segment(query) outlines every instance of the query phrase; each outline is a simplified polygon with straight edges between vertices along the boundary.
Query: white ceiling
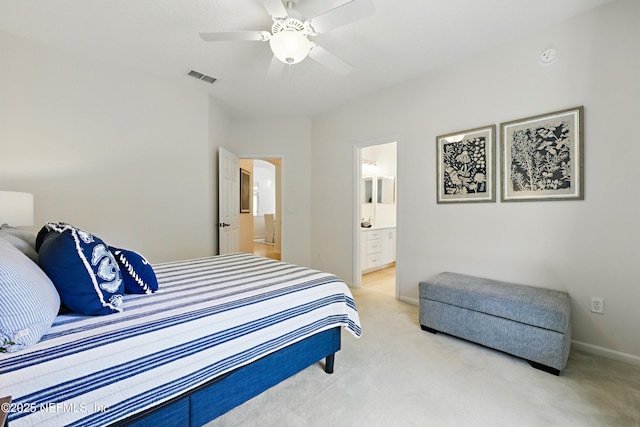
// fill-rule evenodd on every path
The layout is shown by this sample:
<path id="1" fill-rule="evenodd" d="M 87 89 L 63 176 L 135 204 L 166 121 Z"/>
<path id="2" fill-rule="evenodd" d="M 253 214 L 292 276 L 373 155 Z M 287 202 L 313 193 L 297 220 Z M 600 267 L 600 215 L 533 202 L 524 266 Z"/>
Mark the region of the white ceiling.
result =
<path id="1" fill-rule="evenodd" d="M 267 72 L 272 55 L 267 42 L 203 42 L 199 36 L 200 32 L 251 30 L 270 30 L 272 21 L 259 0 L 0 0 L 0 30 L 18 35 L 130 70 L 132 74 L 181 80 L 210 94 L 227 105 L 234 116 L 313 116 L 348 101 L 404 81 L 486 49 L 494 47 L 600 6 L 613 0 L 374 0 L 375 14 L 313 38 L 315 42 L 355 67 L 347 76 L 338 75 L 309 59 L 293 66 L 291 78 L 286 73 L 279 79 L 267 79 Z M 309 17 L 314 16 L 333 0 L 295 0 L 295 8 Z M 219 79 L 212 85 L 188 77 L 187 73 L 191 68 Z"/>

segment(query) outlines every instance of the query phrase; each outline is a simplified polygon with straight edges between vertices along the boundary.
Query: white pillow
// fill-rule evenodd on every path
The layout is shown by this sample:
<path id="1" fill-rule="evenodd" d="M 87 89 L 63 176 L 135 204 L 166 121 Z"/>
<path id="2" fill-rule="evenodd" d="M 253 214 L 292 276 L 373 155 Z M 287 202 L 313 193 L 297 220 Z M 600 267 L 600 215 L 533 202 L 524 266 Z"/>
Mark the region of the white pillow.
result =
<path id="1" fill-rule="evenodd" d="M 38 342 L 44 334 L 48 331 L 57 315 L 60 307 L 60 298 L 52 282 L 42 270 L 32 261 L 7 241 L 0 238 L 0 351 L 13 352 L 23 349 Z"/>
<path id="2" fill-rule="evenodd" d="M 38 263 L 38 255 L 34 248 L 30 244 L 30 243 L 12 233 L 6 232 L 3 228 L 0 231 L 0 240 L 4 240 L 7 241 L 31 259 L 33 262 Z"/>
<path id="3" fill-rule="evenodd" d="M 24 230 L 10 226 L 6 224 L 3 224 L 0 226 L 0 230 L 23 240 L 31 246 L 35 251 L 35 246 L 36 236 L 34 233 Z"/>

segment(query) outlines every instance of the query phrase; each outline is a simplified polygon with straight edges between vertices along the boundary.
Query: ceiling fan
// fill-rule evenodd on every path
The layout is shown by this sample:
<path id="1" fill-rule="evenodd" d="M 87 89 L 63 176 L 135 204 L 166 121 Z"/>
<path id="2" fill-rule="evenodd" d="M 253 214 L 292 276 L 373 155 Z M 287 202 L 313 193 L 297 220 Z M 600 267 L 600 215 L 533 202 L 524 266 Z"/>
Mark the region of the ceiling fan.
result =
<path id="1" fill-rule="evenodd" d="M 205 41 L 268 41 L 274 55 L 268 73 L 270 77 L 279 76 L 286 65 L 292 65 L 298 63 L 308 57 L 339 74 L 346 75 L 352 70 L 352 66 L 309 39 L 320 34 L 363 18 L 374 13 L 373 0 L 322 0 L 322 4 L 329 4 L 331 8 L 316 16 L 306 19 L 294 9 L 294 1 L 287 1 L 285 6 L 281 0 L 261 0 L 266 10 L 271 16 L 273 20 L 271 31 L 241 31 L 200 33 L 200 37 Z"/>

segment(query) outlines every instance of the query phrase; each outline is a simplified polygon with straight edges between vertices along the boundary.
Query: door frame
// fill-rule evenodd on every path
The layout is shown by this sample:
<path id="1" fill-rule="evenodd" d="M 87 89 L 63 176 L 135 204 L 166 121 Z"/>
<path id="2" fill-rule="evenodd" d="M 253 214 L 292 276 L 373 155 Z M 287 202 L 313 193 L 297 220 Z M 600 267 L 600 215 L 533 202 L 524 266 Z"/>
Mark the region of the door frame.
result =
<path id="1" fill-rule="evenodd" d="M 362 150 L 368 147 L 396 142 L 396 156 L 399 149 L 399 143 L 400 139 L 399 135 L 390 135 L 388 136 L 360 142 L 354 144 L 353 188 L 355 196 L 353 201 L 354 205 L 353 211 L 356 215 L 353 230 L 353 262 L 354 268 L 352 282 L 353 288 L 359 288 L 362 286 L 361 251 L 361 233 L 360 220 L 362 217 L 362 207 L 360 201 L 362 198 L 362 186 L 360 185 L 362 178 Z M 395 297 L 399 299 L 398 276 L 398 271 L 396 267 Z M 397 254 L 397 242 L 399 234 L 396 221 L 396 266 L 398 265 Z M 398 173 L 396 173 L 396 188 L 399 188 L 398 179 Z M 398 209 L 398 198 L 396 192 L 396 213 Z M 397 169 L 397 156 L 396 158 L 396 171 Z"/>

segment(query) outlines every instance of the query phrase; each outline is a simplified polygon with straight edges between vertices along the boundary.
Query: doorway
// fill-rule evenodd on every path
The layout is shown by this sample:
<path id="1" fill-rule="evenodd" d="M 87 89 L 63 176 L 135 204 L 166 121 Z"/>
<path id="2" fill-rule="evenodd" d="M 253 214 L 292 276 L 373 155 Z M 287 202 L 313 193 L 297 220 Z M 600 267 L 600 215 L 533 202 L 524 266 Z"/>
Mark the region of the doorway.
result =
<path id="1" fill-rule="evenodd" d="M 238 252 L 255 253 L 277 259 L 281 259 L 282 244 L 282 233 L 281 210 L 283 194 L 282 188 L 283 176 L 282 166 L 283 162 L 282 157 L 268 157 L 246 156 L 241 158 L 234 153 L 222 147 L 218 148 L 218 254 L 224 254 Z M 275 212 L 273 216 L 273 247 L 266 251 L 262 251 L 254 249 L 254 211 L 258 206 L 252 195 L 253 189 L 254 161 L 263 160 L 274 165 L 275 169 L 275 189 Z M 274 210 L 273 203 L 269 209 Z"/>
<path id="2" fill-rule="evenodd" d="M 244 157 L 239 159 L 239 168 L 250 176 L 249 209 L 240 214 L 238 235 L 239 239 L 238 251 L 242 252 L 253 253 L 260 256 L 281 260 L 282 242 L 281 204 L 282 194 L 282 159 L 278 157 L 268 158 Z"/>
<path id="3" fill-rule="evenodd" d="M 357 147 L 356 201 L 357 223 L 361 226 L 356 228 L 356 263 L 355 286 L 397 297 L 396 252 L 397 170 L 397 142 L 392 141 L 367 144 Z"/>
<path id="4" fill-rule="evenodd" d="M 278 173 L 281 163 L 281 159 L 253 159 L 252 201 L 253 231 L 252 237 L 253 243 L 253 253 L 264 257 L 281 260 L 281 236 L 280 229 L 277 225 L 280 216 L 278 207 L 279 196 Z"/>

